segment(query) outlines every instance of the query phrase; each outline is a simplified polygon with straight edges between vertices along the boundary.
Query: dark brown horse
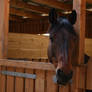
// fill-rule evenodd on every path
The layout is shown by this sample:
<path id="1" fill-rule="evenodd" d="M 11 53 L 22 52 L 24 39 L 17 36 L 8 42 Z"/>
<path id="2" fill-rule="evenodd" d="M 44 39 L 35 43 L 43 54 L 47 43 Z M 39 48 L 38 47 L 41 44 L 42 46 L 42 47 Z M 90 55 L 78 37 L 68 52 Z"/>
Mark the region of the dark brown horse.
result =
<path id="1" fill-rule="evenodd" d="M 75 44 L 78 37 L 73 27 L 73 23 L 74 25 L 76 21 L 76 11 L 73 10 L 71 14 L 69 15 L 69 19 L 68 19 L 65 17 L 58 17 L 55 9 L 51 9 L 50 13 L 49 14 L 49 18 L 50 24 L 51 24 L 49 29 L 50 39 L 48 50 L 48 57 L 50 62 L 53 63 L 56 68 L 56 75 L 57 83 L 62 85 L 66 85 L 72 78 L 73 74 L 72 65 L 72 60 L 75 49 Z"/>

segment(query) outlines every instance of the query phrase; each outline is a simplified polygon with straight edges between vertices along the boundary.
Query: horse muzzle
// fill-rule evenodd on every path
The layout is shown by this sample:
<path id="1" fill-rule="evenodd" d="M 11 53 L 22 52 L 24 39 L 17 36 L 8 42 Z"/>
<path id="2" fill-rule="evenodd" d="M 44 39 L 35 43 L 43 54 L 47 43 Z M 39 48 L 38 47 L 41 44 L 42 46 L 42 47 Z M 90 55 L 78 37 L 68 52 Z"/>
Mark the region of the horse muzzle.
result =
<path id="1" fill-rule="evenodd" d="M 56 76 L 54 78 L 55 82 L 60 85 L 66 85 L 67 83 L 71 83 L 72 78 L 73 74 L 73 71 L 72 71 L 68 74 L 66 75 L 63 71 L 59 70 L 56 72 Z"/>

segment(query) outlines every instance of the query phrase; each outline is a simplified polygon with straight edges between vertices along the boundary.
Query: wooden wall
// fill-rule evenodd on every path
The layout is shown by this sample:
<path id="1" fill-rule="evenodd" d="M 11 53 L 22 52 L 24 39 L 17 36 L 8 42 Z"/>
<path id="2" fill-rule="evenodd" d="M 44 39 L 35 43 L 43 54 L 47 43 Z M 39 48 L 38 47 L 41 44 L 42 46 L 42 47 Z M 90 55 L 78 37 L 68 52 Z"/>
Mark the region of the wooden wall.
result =
<path id="1" fill-rule="evenodd" d="M 85 39 L 85 53 L 86 53 L 90 56 L 92 57 L 92 39 Z"/>
<path id="2" fill-rule="evenodd" d="M 92 38 L 92 14 L 88 14 L 86 18 L 86 34 L 85 34 L 87 38 Z"/>
<path id="3" fill-rule="evenodd" d="M 29 59 L 36 58 L 34 59 L 39 58 L 47 58 L 47 52 L 48 42 L 48 38 L 43 36 L 37 35 L 26 34 L 22 34 L 16 33 L 18 34 L 14 33 L 9 33 L 8 38 L 9 38 L 8 41 L 8 58 L 16 58 L 25 59 Z"/>
<path id="4" fill-rule="evenodd" d="M 48 19 L 40 20 L 34 20 L 26 19 L 24 20 L 20 19 L 22 20 L 17 21 L 19 20 L 14 20 L 10 21 L 9 30 L 9 32 L 18 33 L 25 33 L 36 34 L 40 34 L 45 33 L 49 30 L 48 29 L 49 24 Z M 88 38 L 92 38 L 92 14 L 87 14 L 86 21 L 86 32 L 85 36 Z"/>
<path id="5" fill-rule="evenodd" d="M 47 58 L 47 53 L 48 41 L 48 37 L 45 37 L 41 35 L 24 34 L 14 33 L 9 33 L 8 38 L 9 36 L 8 43 L 8 58 L 25 58 L 29 59 L 34 58 Z M 92 39 L 85 39 L 85 53 L 86 53 L 90 56 L 92 56 L 92 48 L 91 50 L 92 44 Z"/>
<path id="6" fill-rule="evenodd" d="M 9 24 L 10 24 L 9 27 L 9 32 L 18 33 L 24 33 L 35 34 L 39 34 L 46 33 L 48 30 L 48 21 L 46 20 L 25 20 L 21 21 L 10 21 Z"/>
<path id="7" fill-rule="evenodd" d="M 92 57 L 91 57 L 88 63 L 87 70 L 87 71 L 86 84 L 86 89 L 88 90 L 92 90 Z"/>
<path id="8" fill-rule="evenodd" d="M 88 90 L 92 90 L 92 39 L 86 39 L 85 42 L 86 46 L 85 44 L 85 51 L 90 57 L 91 55 L 91 57 L 88 63 L 87 70 L 86 83 L 86 89 Z"/>

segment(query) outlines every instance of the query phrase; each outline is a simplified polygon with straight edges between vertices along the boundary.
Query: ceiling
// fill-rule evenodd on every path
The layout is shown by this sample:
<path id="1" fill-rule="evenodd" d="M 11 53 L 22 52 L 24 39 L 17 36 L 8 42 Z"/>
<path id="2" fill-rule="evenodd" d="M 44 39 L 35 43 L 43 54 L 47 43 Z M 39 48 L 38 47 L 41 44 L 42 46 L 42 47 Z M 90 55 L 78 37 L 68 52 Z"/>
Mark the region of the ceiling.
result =
<path id="1" fill-rule="evenodd" d="M 73 0 L 10 0 L 10 16 L 14 16 L 18 16 L 24 19 L 26 18 L 37 19 L 43 19 L 47 17 L 49 12 L 52 7 L 56 8 L 58 10 L 59 14 L 63 15 L 65 12 L 68 12 L 72 10 L 72 4 Z M 86 8 L 87 6 L 86 10 L 92 12 L 92 0 L 87 0 L 86 3 Z M 14 17 L 10 18 L 12 19 Z"/>

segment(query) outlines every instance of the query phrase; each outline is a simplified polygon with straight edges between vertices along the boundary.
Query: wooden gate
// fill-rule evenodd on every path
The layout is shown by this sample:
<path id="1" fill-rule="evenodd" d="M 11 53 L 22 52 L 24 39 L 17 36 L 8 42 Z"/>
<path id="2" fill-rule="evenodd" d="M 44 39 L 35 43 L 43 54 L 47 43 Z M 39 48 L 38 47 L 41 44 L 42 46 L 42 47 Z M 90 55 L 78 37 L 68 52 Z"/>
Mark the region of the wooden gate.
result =
<path id="1" fill-rule="evenodd" d="M 67 85 L 66 87 L 58 86 L 58 85 L 54 83 L 53 79 L 55 74 L 53 65 L 49 63 L 48 62 L 47 64 L 48 60 L 43 60 L 39 59 L 41 60 L 24 61 L 10 60 L 0 60 L 0 66 L 1 64 L 0 71 L 1 69 L 0 78 L 0 92 L 70 92 L 71 89 L 71 85 Z M 36 77 L 32 79 L 33 78 L 25 78 L 28 76 L 24 74 L 32 74 L 36 75 Z M 20 73 L 20 78 L 18 74 L 14 75 L 11 76 L 10 73 Z M 23 76 L 24 75 L 26 76 Z"/>
<path id="2" fill-rule="evenodd" d="M 75 92 L 77 88 L 78 83 L 76 79 L 77 77 L 77 75 L 76 70 L 77 72 L 79 68 L 77 67 L 74 69 L 74 76 L 72 84 L 68 84 L 65 86 L 59 86 L 54 82 L 55 70 L 53 65 L 47 62 L 49 61 L 45 59 L 34 60 L 34 58 L 32 61 L 16 60 L 11 60 L 3 59 L 1 60 L 0 61 L 0 72 L 1 70 L 0 75 L 0 92 Z M 85 67 L 80 68 L 81 69 L 83 73 L 85 69 L 84 69 Z M 79 84 L 82 85 L 84 84 Z M 78 75 L 80 75 L 79 73 Z M 30 75 L 31 74 L 33 75 Z"/>

